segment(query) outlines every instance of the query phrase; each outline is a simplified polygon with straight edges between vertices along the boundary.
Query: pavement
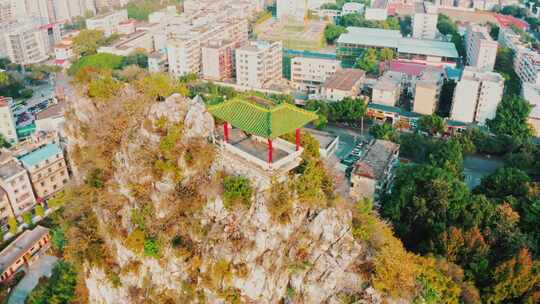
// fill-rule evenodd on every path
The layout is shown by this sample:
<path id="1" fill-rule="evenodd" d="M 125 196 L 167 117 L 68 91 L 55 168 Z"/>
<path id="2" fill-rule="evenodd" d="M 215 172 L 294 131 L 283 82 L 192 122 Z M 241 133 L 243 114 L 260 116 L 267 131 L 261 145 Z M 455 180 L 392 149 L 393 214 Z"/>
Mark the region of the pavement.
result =
<path id="1" fill-rule="evenodd" d="M 8 302 L 8 304 L 24 304 L 27 297 L 31 291 L 35 288 L 39 281 L 39 278 L 43 276 L 50 277 L 52 273 L 52 270 L 58 259 L 56 257 L 48 255 L 43 255 L 35 262 L 29 267 L 25 276 L 13 290 L 10 295 Z"/>

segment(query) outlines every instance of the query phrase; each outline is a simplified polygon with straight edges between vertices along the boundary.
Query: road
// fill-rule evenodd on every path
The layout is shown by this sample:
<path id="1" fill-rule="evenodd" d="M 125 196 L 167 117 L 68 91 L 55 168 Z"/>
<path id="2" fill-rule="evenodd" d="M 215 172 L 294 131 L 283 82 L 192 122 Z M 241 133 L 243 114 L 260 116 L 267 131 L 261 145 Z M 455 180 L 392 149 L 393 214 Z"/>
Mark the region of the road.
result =
<path id="1" fill-rule="evenodd" d="M 43 255 L 42 257 L 30 266 L 25 276 L 13 290 L 8 301 L 8 304 L 24 304 L 27 297 L 31 291 L 35 288 L 39 281 L 39 277 L 45 276 L 50 277 L 52 273 L 52 270 L 58 259 L 56 257 L 48 255 Z"/>

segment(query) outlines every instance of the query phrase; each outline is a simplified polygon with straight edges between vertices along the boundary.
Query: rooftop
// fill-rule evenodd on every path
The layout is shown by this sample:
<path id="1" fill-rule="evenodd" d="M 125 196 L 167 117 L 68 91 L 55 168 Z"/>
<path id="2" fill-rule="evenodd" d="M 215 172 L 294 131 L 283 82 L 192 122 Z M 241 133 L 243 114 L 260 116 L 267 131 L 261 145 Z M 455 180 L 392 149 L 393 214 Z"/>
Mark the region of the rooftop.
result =
<path id="1" fill-rule="evenodd" d="M 358 69 L 345 69 L 338 71 L 333 75 L 328 78 L 324 84 L 323 87 L 330 89 L 334 89 L 346 91 L 350 91 L 357 83 L 365 77 L 365 71 Z"/>
<path id="2" fill-rule="evenodd" d="M 379 90 L 395 90 L 400 84 L 403 78 L 403 74 L 399 72 L 391 71 L 387 71 L 378 79 L 373 88 Z"/>
<path id="3" fill-rule="evenodd" d="M 450 58 L 458 58 L 459 56 L 453 43 L 435 40 L 429 40 L 409 38 L 402 37 L 400 31 L 396 30 L 377 29 L 358 27 L 347 27 L 347 33 L 341 34 L 337 41 L 338 44 L 350 44 L 362 46 L 384 48 L 389 48 L 396 49 L 400 53 L 416 54 L 430 56 L 434 56 Z"/>
<path id="4" fill-rule="evenodd" d="M 300 128 L 312 121 L 318 119 L 315 113 L 301 109 L 291 104 L 287 103 L 276 104 L 273 101 L 257 97 L 237 97 L 213 106 L 209 106 L 208 109 L 213 115 L 229 123 L 235 127 L 243 130 L 251 134 L 266 138 L 275 138 L 293 131 L 298 128 Z"/>
<path id="5" fill-rule="evenodd" d="M 427 65 L 419 63 L 405 62 L 397 60 L 394 60 L 389 63 L 389 67 L 388 70 L 403 73 L 409 76 L 418 76 L 426 69 Z"/>
<path id="6" fill-rule="evenodd" d="M 372 109 L 380 111 L 395 113 L 401 116 L 403 116 L 411 118 L 418 118 L 423 116 L 417 113 L 406 111 L 398 107 L 389 106 L 380 104 L 373 103 L 369 103 L 368 105 L 368 109 Z"/>
<path id="7" fill-rule="evenodd" d="M 522 90 L 524 100 L 525 98 L 533 107 L 530 114 L 529 113 L 529 117 L 536 118 L 540 118 L 540 87 L 530 83 L 523 83 Z"/>
<path id="8" fill-rule="evenodd" d="M 526 22 L 522 20 L 515 17 L 509 15 L 495 14 L 495 17 L 497 21 L 500 25 L 502 27 L 507 27 L 511 25 L 514 25 L 521 29 L 526 30 L 529 28 L 529 24 Z"/>
<path id="9" fill-rule="evenodd" d="M 393 155 L 398 152 L 400 146 L 390 141 L 382 140 L 375 140 L 367 149 L 360 160 L 357 163 L 355 169 L 354 174 L 374 179 L 381 179 L 384 175 L 386 169 L 393 158 Z"/>
<path id="10" fill-rule="evenodd" d="M 49 233 L 49 229 L 41 226 L 37 226 L 32 230 L 26 230 L 0 253 L 0 273 L 2 273 L 20 258 L 33 246 L 38 242 L 41 238 Z"/>
<path id="11" fill-rule="evenodd" d="M 36 114 L 36 120 L 45 119 L 53 117 L 59 117 L 63 115 L 64 109 L 64 103 L 60 102 L 60 103 L 53 105 L 50 106 L 46 109 Z"/>
<path id="12" fill-rule="evenodd" d="M 20 173 L 25 171 L 25 170 L 16 160 L 12 159 L 1 165 L 0 166 L 0 179 L 6 180 Z"/>
<path id="13" fill-rule="evenodd" d="M 20 160 L 25 167 L 32 167 L 58 154 L 62 154 L 62 149 L 56 144 L 48 144 L 41 147 L 21 157 L 20 156 Z"/>

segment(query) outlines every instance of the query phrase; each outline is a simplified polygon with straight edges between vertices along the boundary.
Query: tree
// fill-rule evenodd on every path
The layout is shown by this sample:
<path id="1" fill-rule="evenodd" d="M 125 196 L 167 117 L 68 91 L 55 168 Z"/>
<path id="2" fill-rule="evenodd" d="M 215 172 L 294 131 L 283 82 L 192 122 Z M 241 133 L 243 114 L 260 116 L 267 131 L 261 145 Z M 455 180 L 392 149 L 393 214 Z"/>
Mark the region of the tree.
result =
<path id="1" fill-rule="evenodd" d="M 323 129 L 327 126 L 328 122 L 328 117 L 330 114 L 330 108 L 328 104 L 326 102 L 318 100 L 308 100 L 305 106 L 306 111 L 307 110 L 316 112 L 318 116 L 318 119 L 313 122 L 314 126 L 318 129 Z"/>
<path id="2" fill-rule="evenodd" d="M 104 70 L 111 70 L 120 69 L 123 65 L 124 61 L 124 57 L 116 55 L 105 53 L 102 53 L 83 57 L 73 63 L 68 70 L 68 75 L 76 75 L 79 71 L 90 68 L 97 72 Z M 86 74 L 88 74 L 88 71 L 82 71 Z"/>
<path id="3" fill-rule="evenodd" d="M 4 86 L 8 84 L 9 82 L 9 77 L 7 73 L 5 72 L 0 72 L 0 86 Z"/>
<path id="4" fill-rule="evenodd" d="M 380 52 L 379 57 L 380 61 L 389 61 L 393 59 L 394 59 L 395 55 L 394 51 L 391 49 L 387 48 L 383 48 Z"/>
<path id="5" fill-rule="evenodd" d="M 427 165 L 413 165 L 404 165 L 398 169 L 391 193 L 382 199 L 381 212 L 383 216 L 391 221 L 397 234 L 408 248 L 418 252 L 427 253 L 442 233 L 459 223 L 469 201 L 469 193 L 466 185 L 453 174 L 443 169 Z"/>
<path id="6" fill-rule="evenodd" d="M 75 54 L 79 56 L 83 56 L 92 55 L 97 53 L 97 49 L 104 44 L 105 38 L 103 32 L 96 30 L 82 30 L 73 40 L 73 49 Z"/>
<path id="7" fill-rule="evenodd" d="M 18 223 L 16 218 L 14 217 L 9 217 L 8 220 L 9 232 L 14 235 L 17 234 L 18 230 Z"/>
<path id="8" fill-rule="evenodd" d="M 521 91 L 521 83 L 517 75 L 514 70 L 513 64 L 514 52 L 510 48 L 504 47 L 499 47 L 497 50 L 497 54 L 495 63 L 494 70 L 502 75 L 505 80 L 505 92 L 510 95 L 520 95 Z"/>
<path id="9" fill-rule="evenodd" d="M 394 127 L 389 123 L 385 123 L 381 124 L 375 124 L 369 128 L 369 134 L 378 139 L 389 140 L 394 140 L 396 136 L 396 131 Z"/>
<path id="10" fill-rule="evenodd" d="M 72 303 L 75 297 L 75 289 L 77 282 L 77 273 L 72 265 L 63 261 L 59 261 L 53 268 L 51 277 L 49 279 L 41 280 L 39 284 L 29 295 L 26 301 L 29 304 L 43 304 L 50 303 L 65 304 Z"/>
<path id="11" fill-rule="evenodd" d="M 230 210 L 234 206 L 239 204 L 247 206 L 251 205 L 251 199 L 253 192 L 251 185 L 250 180 L 244 177 L 240 176 L 228 176 L 223 179 L 224 197 L 224 203 L 226 207 Z"/>
<path id="12" fill-rule="evenodd" d="M 461 176 L 463 169 L 463 152 L 462 147 L 458 139 L 453 138 L 447 141 L 437 141 L 437 144 L 432 145 L 430 150 L 428 151 L 428 155 L 427 159 L 429 164 L 435 167 L 441 168 L 457 177 Z"/>
<path id="13" fill-rule="evenodd" d="M 426 115 L 421 117 L 418 121 L 418 126 L 419 130 L 427 133 L 431 135 L 431 136 L 441 134 L 445 131 L 445 125 L 444 121 L 441 117 L 436 114 L 431 114 L 433 115 Z"/>
<path id="14" fill-rule="evenodd" d="M 135 86 L 140 92 L 153 99 L 159 99 L 168 97 L 174 93 L 178 93 L 184 96 L 186 96 L 190 93 L 185 85 L 173 79 L 168 75 L 164 73 L 153 73 L 139 80 L 135 84 Z"/>
<path id="15" fill-rule="evenodd" d="M 366 106 L 364 100 L 360 98 L 356 98 L 346 97 L 340 101 L 330 104 L 329 108 L 330 114 L 330 120 L 333 121 L 343 122 L 350 123 L 358 123 L 365 114 L 366 112 Z"/>
<path id="16" fill-rule="evenodd" d="M 2 133 L 1 135 L 0 133 L 0 147 L 5 148 L 9 148 L 11 145 L 5 138 Z"/>
<path id="17" fill-rule="evenodd" d="M 532 129 L 528 122 L 528 117 L 531 111 L 531 105 L 524 99 L 518 96 L 507 96 L 509 95 L 503 97 L 502 102 L 498 105 L 495 118 L 486 122 L 492 132 L 499 136 L 503 136 L 510 137 L 518 146 L 528 142 L 533 135 Z"/>
<path id="18" fill-rule="evenodd" d="M 368 48 L 363 54 L 361 58 L 356 62 L 355 67 L 363 70 L 370 74 L 374 73 L 378 71 L 377 62 L 378 64 L 378 58 L 376 50 L 371 48 Z"/>
<path id="19" fill-rule="evenodd" d="M 108 99 L 109 98 L 116 95 L 122 86 L 122 84 L 110 75 L 106 75 L 93 80 L 92 80 L 88 86 L 88 96 L 92 98 Z"/>
<path id="20" fill-rule="evenodd" d="M 332 24 L 328 24 L 325 29 L 324 32 L 325 39 L 328 44 L 332 44 L 338 39 L 340 35 L 347 32 L 347 31 L 344 27 L 337 25 Z"/>
<path id="21" fill-rule="evenodd" d="M 515 168 L 504 167 L 498 169 L 493 173 L 483 178 L 480 185 L 475 190 L 476 193 L 482 193 L 489 197 L 504 199 L 506 196 L 523 197 L 529 193 L 529 187 L 530 179 L 525 172 Z"/>
<path id="22" fill-rule="evenodd" d="M 36 216 L 43 217 L 45 215 L 45 211 L 43 206 L 38 204 L 35 208 L 35 212 Z"/>

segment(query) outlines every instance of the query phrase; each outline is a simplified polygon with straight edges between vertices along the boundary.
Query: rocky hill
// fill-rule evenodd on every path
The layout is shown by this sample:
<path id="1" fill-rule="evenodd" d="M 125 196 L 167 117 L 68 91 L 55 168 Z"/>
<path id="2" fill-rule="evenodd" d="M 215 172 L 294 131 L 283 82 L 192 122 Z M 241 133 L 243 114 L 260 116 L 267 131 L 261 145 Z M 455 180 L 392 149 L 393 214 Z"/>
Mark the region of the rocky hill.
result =
<path id="1" fill-rule="evenodd" d="M 423 259 L 406 252 L 387 226 L 371 210 L 369 202 L 355 204 L 333 194 L 330 176 L 320 160 L 310 159 L 314 166 L 292 175 L 288 183 L 273 185 L 269 191 L 261 191 L 253 187 L 243 188 L 240 198 L 231 194 L 224 181 L 233 179 L 230 172 L 222 171 L 219 148 L 213 143 L 214 121 L 200 98 L 189 99 L 177 93 L 159 102 L 152 94 L 126 87 L 114 97 L 104 100 L 78 96 L 71 99 L 66 128 L 69 135 L 69 156 L 79 181 L 61 197 L 67 202 L 63 217 L 68 242 L 64 254 L 65 259 L 78 266 L 79 274 L 77 293 L 79 302 L 101 303 L 405 303 L 420 299 L 433 290 L 452 297 L 460 297 L 464 284 L 441 268 L 435 259 Z"/>

